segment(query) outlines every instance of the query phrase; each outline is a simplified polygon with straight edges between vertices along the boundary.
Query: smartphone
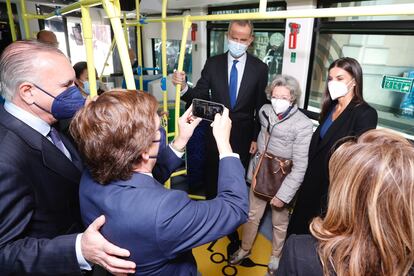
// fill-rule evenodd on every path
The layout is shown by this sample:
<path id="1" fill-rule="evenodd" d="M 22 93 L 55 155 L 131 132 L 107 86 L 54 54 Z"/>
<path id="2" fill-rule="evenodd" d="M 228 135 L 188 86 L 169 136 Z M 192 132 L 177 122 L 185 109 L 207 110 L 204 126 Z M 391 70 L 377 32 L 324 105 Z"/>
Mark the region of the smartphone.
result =
<path id="1" fill-rule="evenodd" d="M 200 99 L 193 99 L 192 104 L 192 112 L 194 116 L 201 118 L 208 121 L 214 121 L 215 114 L 220 113 L 218 114 L 222 114 L 224 110 L 224 105 L 219 103 L 204 100 Z"/>

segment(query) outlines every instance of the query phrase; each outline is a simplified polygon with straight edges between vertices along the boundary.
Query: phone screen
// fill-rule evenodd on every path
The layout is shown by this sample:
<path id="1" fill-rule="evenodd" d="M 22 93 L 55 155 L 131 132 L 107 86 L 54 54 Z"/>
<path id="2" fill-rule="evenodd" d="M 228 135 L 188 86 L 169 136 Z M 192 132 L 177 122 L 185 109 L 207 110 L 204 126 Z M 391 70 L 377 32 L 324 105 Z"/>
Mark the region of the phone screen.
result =
<path id="1" fill-rule="evenodd" d="M 224 110 L 224 106 L 222 104 L 214 102 L 198 99 L 193 99 L 192 104 L 193 105 L 192 110 L 193 115 L 200 118 L 210 121 L 214 121 L 215 114 L 217 113 L 222 114 Z"/>

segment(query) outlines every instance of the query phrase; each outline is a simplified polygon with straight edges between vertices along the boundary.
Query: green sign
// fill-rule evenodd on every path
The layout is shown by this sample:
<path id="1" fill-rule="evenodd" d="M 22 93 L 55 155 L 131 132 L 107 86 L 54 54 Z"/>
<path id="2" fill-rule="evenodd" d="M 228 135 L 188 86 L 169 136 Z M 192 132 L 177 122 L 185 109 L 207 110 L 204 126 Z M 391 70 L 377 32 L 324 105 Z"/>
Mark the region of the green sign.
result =
<path id="1" fill-rule="evenodd" d="M 382 89 L 400 92 L 405 93 L 409 93 L 411 90 L 413 85 L 414 79 L 412 78 L 408 78 L 392 76 L 383 76 L 381 87 Z"/>
<path id="2" fill-rule="evenodd" d="M 291 55 L 290 63 L 291 61 L 291 63 L 295 63 L 296 61 L 296 52 L 292 52 Z"/>

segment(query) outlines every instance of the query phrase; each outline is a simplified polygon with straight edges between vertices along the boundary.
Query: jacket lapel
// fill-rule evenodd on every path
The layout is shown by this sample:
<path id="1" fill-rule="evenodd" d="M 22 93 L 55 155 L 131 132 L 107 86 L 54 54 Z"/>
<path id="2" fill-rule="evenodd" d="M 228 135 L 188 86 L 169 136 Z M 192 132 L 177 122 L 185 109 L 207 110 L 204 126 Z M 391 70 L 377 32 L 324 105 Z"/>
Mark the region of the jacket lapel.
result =
<path id="1" fill-rule="evenodd" d="M 29 126 L 16 118 L 10 114 L 1 105 L 0 114 L 0 123 L 20 137 L 30 147 L 41 152 L 44 166 L 65 177 L 77 183 L 79 182 L 81 172 L 62 152 L 45 137 Z M 69 149 L 71 155 L 74 151 L 73 148 Z M 74 156 L 79 159 L 78 155 L 76 153 Z M 69 143 L 65 143 L 66 146 Z"/>
<path id="2" fill-rule="evenodd" d="M 224 70 L 220 73 L 216 75 L 218 76 L 222 79 L 217 81 L 222 84 L 222 89 L 223 93 L 220 93 L 222 98 L 222 102 L 226 107 L 230 107 L 230 94 L 229 89 L 228 70 L 228 52 L 227 52 L 221 56 L 219 61 L 220 63 L 218 67 L 220 70 Z M 213 76 L 217 74 L 213 71 Z"/>
<path id="3" fill-rule="evenodd" d="M 329 142 L 333 140 L 337 140 L 337 136 L 341 127 L 343 127 L 346 122 L 349 118 L 355 106 L 355 102 L 350 102 L 346 108 L 332 124 L 329 128 L 322 140 L 319 139 L 320 135 L 320 130 L 322 123 L 315 132 L 315 134 L 311 142 L 312 143 L 316 142 L 318 144 L 317 145 L 314 152 L 312 152 L 312 156 L 316 155 L 319 151 L 323 149 Z M 318 139 L 315 142 L 314 139 Z"/>

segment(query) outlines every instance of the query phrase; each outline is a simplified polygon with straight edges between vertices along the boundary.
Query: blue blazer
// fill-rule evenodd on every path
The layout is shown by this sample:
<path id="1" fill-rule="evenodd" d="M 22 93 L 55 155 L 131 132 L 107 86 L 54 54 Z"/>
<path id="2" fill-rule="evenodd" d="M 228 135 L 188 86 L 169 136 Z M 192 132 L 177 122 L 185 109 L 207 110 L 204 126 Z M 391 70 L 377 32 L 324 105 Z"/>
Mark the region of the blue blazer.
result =
<path id="1" fill-rule="evenodd" d="M 72 158 L 72 162 L 54 145 L 46 138 L 29 126 L 5 111 L 2 104 L 0 110 L 0 275 L 81 275 L 75 251 L 75 242 L 77 234 L 83 230 L 79 209 L 78 189 L 82 168 L 81 160 L 75 149 L 65 137 L 61 137 Z"/>
<path id="2" fill-rule="evenodd" d="M 102 185 L 94 181 L 86 170 L 82 177 L 80 187 L 80 200 L 82 217 L 86 225 L 90 224 L 95 218 L 102 214 L 106 215 L 106 222 L 102 229 L 103 235 L 110 241 L 121 247 L 126 248 L 132 253 L 129 259 L 137 264 L 136 275 L 197 275 L 196 263 L 190 249 L 215 240 L 232 232 L 247 219 L 248 206 L 247 191 L 244 178 L 244 170 L 239 159 L 234 157 L 227 157 L 220 160 L 218 188 L 218 195 L 215 199 L 207 201 L 195 201 L 190 199 L 186 193 L 182 191 L 165 189 L 163 185 L 151 176 L 135 172 L 130 180 L 124 181 L 115 181 L 107 185 Z M 169 147 L 162 154 L 160 167 L 164 167 L 163 176 L 168 175 L 179 165 L 178 159 Z"/>

